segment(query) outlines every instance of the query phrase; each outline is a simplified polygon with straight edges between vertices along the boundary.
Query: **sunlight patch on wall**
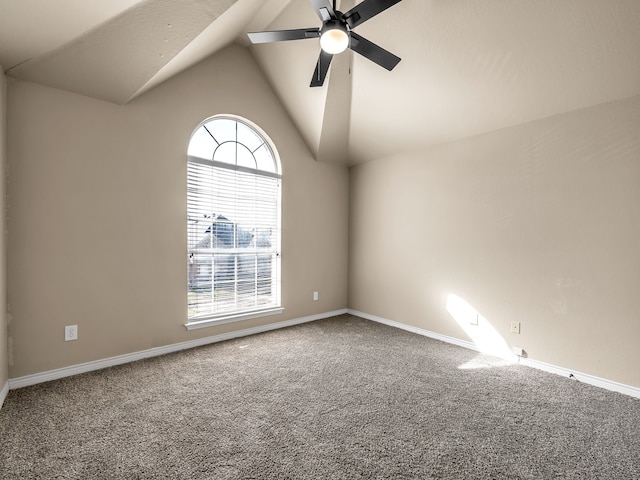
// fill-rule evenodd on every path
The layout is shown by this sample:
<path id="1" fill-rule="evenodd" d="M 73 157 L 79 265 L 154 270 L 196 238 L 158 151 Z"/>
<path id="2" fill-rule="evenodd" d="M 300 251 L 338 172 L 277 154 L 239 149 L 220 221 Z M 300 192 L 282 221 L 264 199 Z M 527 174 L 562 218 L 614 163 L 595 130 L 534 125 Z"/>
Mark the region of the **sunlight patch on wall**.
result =
<path id="1" fill-rule="evenodd" d="M 448 312 L 468 336 L 481 353 L 498 358 L 487 358 L 482 355 L 458 367 L 461 369 L 488 368 L 516 363 L 519 359 L 510 349 L 505 340 L 484 316 L 483 316 L 471 305 L 464 299 L 454 294 L 449 294 L 447 298 L 447 303 L 446 307 Z"/>

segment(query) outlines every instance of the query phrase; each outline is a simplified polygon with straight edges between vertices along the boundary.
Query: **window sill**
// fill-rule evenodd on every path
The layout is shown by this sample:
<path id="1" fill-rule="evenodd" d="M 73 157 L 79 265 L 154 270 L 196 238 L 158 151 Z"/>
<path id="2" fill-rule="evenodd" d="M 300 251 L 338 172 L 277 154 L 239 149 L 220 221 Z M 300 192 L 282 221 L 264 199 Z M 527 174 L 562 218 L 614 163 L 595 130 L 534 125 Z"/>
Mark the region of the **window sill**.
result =
<path id="1" fill-rule="evenodd" d="M 185 324 L 186 330 L 193 330 L 218 325 L 251 319 L 267 316 L 279 314 L 284 311 L 284 307 L 274 307 L 267 309 L 254 311 L 233 315 L 218 317 L 213 317 L 189 321 Z"/>

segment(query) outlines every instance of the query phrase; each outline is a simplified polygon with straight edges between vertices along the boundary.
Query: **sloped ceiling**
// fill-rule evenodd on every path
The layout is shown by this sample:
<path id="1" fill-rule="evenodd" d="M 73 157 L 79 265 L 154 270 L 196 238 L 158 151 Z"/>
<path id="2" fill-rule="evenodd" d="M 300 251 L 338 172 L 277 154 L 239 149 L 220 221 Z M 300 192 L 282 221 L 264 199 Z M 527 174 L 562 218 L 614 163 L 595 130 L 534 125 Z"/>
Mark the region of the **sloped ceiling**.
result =
<path id="1" fill-rule="evenodd" d="M 123 104 L 234 41 L 250 49 L 317 159 L 349 165 L 415 150 L 544 117 L 640 94 L 640 1 L 630 0 L 545 0 L 513 1 L 479 0 L 404 0 L 356 28 L 357 32 L 403 59 L 391 73 L 350 51 L 335 58 L 323 88 L 308 88 L 319 50 L 318 39 L 250 46 L 246 38 L 247 31 L 315 27 L 320 24 L 309 0 L 55 0 L 0 0 L 0 62 L 8 75 L 113 102 Z M 343 0 L 338 6 L 343 12 L 361 1 Z"/>
<path id="2" fill-rule="evenodd" d="M 164 66 L 187 46 L 236 1 L 231 0 L 149 0 L 134 5 L 65 43 L 60 47 L 10 69 L 11 74 L 17 77 L 117 103 L 125 103 L 137 93 Z"/>

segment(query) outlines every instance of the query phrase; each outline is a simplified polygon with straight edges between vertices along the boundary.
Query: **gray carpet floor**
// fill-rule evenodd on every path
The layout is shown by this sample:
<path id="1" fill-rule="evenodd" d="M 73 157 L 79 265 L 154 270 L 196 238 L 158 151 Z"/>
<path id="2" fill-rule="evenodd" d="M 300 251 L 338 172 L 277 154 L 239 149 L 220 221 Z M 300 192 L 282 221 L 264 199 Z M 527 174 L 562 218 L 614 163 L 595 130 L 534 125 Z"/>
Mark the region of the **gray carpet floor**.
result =
<path id="1" fill-rule="evenodd" d="M 343 316 L 221 343 L 10 391 L 0 414 L 0 479 L 607 479 L 640 479 L 640 400 L 518 365 L 509 365 L 471 351 L 351 316 Z"/>

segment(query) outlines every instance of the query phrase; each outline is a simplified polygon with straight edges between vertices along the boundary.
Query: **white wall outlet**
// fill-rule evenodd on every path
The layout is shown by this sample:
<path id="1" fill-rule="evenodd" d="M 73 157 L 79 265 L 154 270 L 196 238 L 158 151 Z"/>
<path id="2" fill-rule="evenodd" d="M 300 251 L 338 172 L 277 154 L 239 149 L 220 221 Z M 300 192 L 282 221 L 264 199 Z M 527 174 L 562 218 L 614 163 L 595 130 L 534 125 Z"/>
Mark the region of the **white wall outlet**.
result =
<path id="1" fill-rule="evenodd" d="M 518 334 L 520 334 L 520 322 L 514 321 L 512 321 L 511 324 L 511 333 Z"/>
<path id="2" fill-rule="evenodd" d="M 471 316 L 470 320 L 470 324 L 473 325 L 478 326 L 479 324 L 479 315 L 477 312 L 476 314 Z"/>
<path id="3" fill-rule="evenodd" d="M 319 299 L 319 295 L 317 291 L 314 291 L 313 294 L 313 299 L 314 301 L 318 301 Z"/>
<path id="4" fill-rule="evenodd" d="M 76 325 L 71 325 L 69 326 L 65 326 L 65 341 L 77 340 L 78 336 L 78 326 Z"/>
<path id="5" fill-rule="evenodd" d="M 524 356 L 524 349 L 521 347 L 513 347 L 512 350 L 514 354 L 521 357 Z"/>

